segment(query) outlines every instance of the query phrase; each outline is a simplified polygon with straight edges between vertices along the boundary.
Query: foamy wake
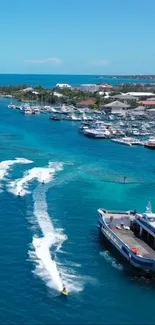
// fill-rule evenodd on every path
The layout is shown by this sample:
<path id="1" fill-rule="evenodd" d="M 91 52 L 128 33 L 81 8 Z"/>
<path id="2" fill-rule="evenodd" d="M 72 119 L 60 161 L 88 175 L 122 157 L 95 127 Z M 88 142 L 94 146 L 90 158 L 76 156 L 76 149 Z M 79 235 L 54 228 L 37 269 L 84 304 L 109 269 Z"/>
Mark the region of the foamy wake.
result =
<path id="1" fill-rule="evenodd" d="M 46 191 L 45 186 L 43 189 L 41 185 L 36 188 L 37 189 L 33 192 L 34 208 L 34 216 L 36 219 L 44 237 L 39 238 L 35 236 L 33 238 L 32 244 L 34 248 L 34 252 L 36 256 L 38 265 L 36 269 L 36 273 L 41 276 L 44 280 L 46 279 L 49 285 L 59 291 L 61 291 L 63 287 L 62 279 L 59 272 L 57 268 L 56 262 L 51 258 L 51 254 L 50 249 L 51 251 L 53 247 L 53 255 L 59 246 L 59 249 L 62 244 L 68 237 L 61 232 L 54 229 L 52 222 L 48 214 L 47 210 L 46 195 Z"/>
<path id="2" fill-rule="evenodd" d="M 35 167 L 25 172 L 23 178 L 18 179 L 9 183 L 8 186 L 8 190 L 15 195 L 18 195 L 23 196 L 29 193 L 31 192 L 28 189 L 29 182 L 36 179 L 38 182 L 45 183 L 45 184 L 50 182 L 53 178 L 56 171 L 58 171 L 62 170 L 63 164 L 61 163 L 50 162 L 48 165 L 48 167 Z"/>
<path id="3" fill-rule="evenodd" d="M 31 223 L 33 224 L 33 231 L 37 224 L 42 233 L 43 237 L 34 236 L 32 242 L 32 250 L 29 251 L 29 256 L 34 260 L 36 267 L 34 272 L 39 276 L 40 276 L 47 286 L 61 292 L 64 284 L 66 285 L 68 291 L 81 291 L 83 288 L 82 280 L 71 269 L 70 263 L 66 266 L 62 265 L 57 258 L 57 253 L 61 251 L 62 244 L 67 238 L 62 229 L 55 229 L 53 223 L 52 218 L 48 213 L 48 209 L 46 199 L 46 194 L 51 184 L 40 185 L 33 191 L 34 210 L 33 215 L 33 223 L 31 219 Z M 47 183 L 51 181 L 58 170 L 62 169 L 62 164 L 56 164 L 49 164 L 49 169 L 50 175 L 46 173 L 47 177 L 46 182 Z M 42 182 L 42 175 L 38 180 Z M 80 267 L 78 264 L 76 267 Z M 44 170 L 42 168 L 42 173 Z M 75 270 L 75 264 L 74 267 Z"/>
<path id="4" fill-rule="evenodd" d="M 8 160 L 0 162 L 0 180 L 3 180 L 6 175 L 7 177 L 9 169 L 15 164 L 26 164 L 33 163 L 33 161 L 23 158 L 17 158 L 13 160 Z"/>
<path id="5" fill-rule="evenodd" d="M 50 162 L 47 167 L 35 167 L 25 172 L 22 178 L 9 182 L 7 186 L 9 191 L 15 195 L 23 196 L 30 193 L 29 186 L 31 181 L 36 180 L 40 183 L 45 183 L 43 184 L 39 184 L 33 192 L 34 210 L 30 221 L 32 225 L 32 229 L 35 233 L 29 253 L 30 258 L 34 260 L 36 268 L 35 269 L 35 273 L 42 278 L 49 287 L 61 292 L 64 283 L 69 291 L 81 291 L 83 288 L 82 280 L 70 268 L 70 262 L 67 266 L 61 265 L 57 258 L 58 251 L 61 252 L 61 248 L 63 243 L 67 238 L 62 229 L 55 229 L 51 218 L 48 213 L 48 209 L 46 199 L 46 193 L 54 179 L 55 174 L 63 169 L 63 163 Z M 26 159 L 18 158 L 13 161 L 4 162 L 0 164 L 0 169 L 2 178 L 6 174 L 11 165 L 18 163 L 29 163 L 32 162 Z M 42 233 L 40 238 L 37 236 L 38 230 L 38 226 Z"/>
<path id="6" fill-rule="evenodd" d="M 61 292 L 64 284 L 66 285 L 68 291 L 81 291 L 83 288 L 82 282 L 78 276 L 70 269 L 70 265 L 65 267 L 58 261 L 57 256 L 58 251 L 60 251 L 63 243 L 67 238 L 62 229 L 55 229 L 52 222 L 52 218 L 48 215 L 46 199 L 46 192 L 48 189 L 48 185 L 43 187 L 42 185 L 39 185 L 33 193 L 34 207 L 34 216 L 41 230 L 44 237 L 39 238 L 34 235 L 32 243 L 33 249 L 29 252 L 30 257 L 36 262 L 36 266 L 35 273 L 43 279 L 50 288 L 53 288 Z"/>

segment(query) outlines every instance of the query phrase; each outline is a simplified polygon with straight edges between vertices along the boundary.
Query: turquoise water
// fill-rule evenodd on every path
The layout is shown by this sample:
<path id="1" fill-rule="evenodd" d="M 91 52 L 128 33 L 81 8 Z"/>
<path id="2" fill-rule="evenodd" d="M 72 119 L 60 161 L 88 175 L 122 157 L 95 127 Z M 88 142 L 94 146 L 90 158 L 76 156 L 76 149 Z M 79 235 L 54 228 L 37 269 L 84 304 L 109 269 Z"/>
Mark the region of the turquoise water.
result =
<path id="1" fill-rule="evenodd" d="M 131 323 L 142 324 L 154 324 L 155 320 L 154 311 L 154 303 L 155 287 L 153 282 L 141 278 L 137 279 L 127 272 L 124 264 L 106 247 L 101 243 L 97 225 L 97 211 L 99 207 L 122 209 L 135 209 L 143 211 L 150 198 L 155 210 L 155 152 L 142 147 L 136 148 L 119 145 L 110 141 L 88 139 L 78 132 L 78 124 L 66 121 L 58 122 L 51 121 L 47 115 L 35 116 L 24 116 L 18 111 L 14 111 L 7 108 L 8 100 L 0 100 L 0 153 L 1 161 L 0 168 L 1 234 L 0 238 L 1 256 L 0 279 L 0 322 L 7 324 L 102 324 L 127 324 Z M 62 283 L 59 274 L 71 292 L 67 298 L 61 296 L 60 292 Z M 127 184 L 122 184 L 124 175 L 127 175 Z M 56 265 L 52 263 L 50 255 L 54 257 Z M 20 158 L 15 163 L 15 158 Z M 22 193 L 20 198 L 17 193 Z"/>

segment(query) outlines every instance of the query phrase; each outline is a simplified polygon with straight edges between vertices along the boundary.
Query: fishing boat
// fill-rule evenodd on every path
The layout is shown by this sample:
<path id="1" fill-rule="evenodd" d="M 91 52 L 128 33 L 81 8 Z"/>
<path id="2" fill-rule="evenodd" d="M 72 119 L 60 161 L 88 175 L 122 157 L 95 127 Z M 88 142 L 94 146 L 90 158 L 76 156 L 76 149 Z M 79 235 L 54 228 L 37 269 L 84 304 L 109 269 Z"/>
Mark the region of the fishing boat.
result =
<path id="1" fill-rule="evenodd" d="M 142 270 L 146 273 L 155 274 L 155 213 L 152 214 L 151 203 L 149 202 L 144 213 L 138 213 L 135 211 L 121 211 L 100 209 L 98 210 L 99 216 L 99 224 L 101 231 L 103 235 L 112 245 L 131 265 L 137 269 Z"/>

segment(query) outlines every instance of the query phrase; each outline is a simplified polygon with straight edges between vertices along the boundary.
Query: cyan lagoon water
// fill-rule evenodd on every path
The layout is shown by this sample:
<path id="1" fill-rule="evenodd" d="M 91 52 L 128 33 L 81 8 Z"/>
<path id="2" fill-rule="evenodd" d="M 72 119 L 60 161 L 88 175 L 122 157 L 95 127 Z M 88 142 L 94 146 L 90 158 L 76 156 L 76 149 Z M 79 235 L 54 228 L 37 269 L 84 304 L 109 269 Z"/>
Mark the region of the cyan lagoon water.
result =
<path id="1" fill-rule="evenodd" d="M 24 116 L 21 112 L 7 109 L 8 101 L 1 98 L 0 105 L 0 221 L 1 234 L 0 239 L 1 254 L 0 273 L 0 322 L 6 324 L 111 324 L 155 324 L 154 308 L 155 286 L 153 282 L 141 278 L 137 279 L 127 272 L 121 260 L 117 259 L 113 252 L 101 243 L 97 225 L 97 208 L 102 207 L 113 209 L 136 209 L 143 212 L 150 198 L 155 210 L 155 152 L 141 147 L 134 147 L 122 146 L 110 141 L 88 139 L 78 132 L 78 124 L 65 121 L 59 123 L 50 120 L 48 115 L 32 116 Z M 67 298 L 60 295 L 63 280 L 70 292 Z M 126 174 L 128 183 L 123 185 L 123 178 Z"/>

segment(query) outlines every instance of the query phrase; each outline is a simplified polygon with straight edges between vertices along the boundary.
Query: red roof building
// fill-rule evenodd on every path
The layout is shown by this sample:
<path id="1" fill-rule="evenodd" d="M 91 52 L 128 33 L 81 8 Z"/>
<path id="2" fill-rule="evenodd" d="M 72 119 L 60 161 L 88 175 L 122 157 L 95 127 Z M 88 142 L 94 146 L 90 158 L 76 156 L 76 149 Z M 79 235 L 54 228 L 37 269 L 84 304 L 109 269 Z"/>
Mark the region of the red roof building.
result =
<path id="1" fill-rule="evenodd" d="M 113 88 L 112 85 L 108 84 L 103 84 L 99 86 L 101 89 L 109 89 Z"/>
<path id="2" fill-rule="evenodd" d="M 147 106 L 154 106 L 155 108 L 155 100 L 150 101 L 152 100 L 144 100 L 146 101 L 142 101 L 138 102 L 142 105 Z"/>
<path id="3" fill-rule="evenodd" d="M 87 107 L 91 105 L 94 105 L 96 102 L 94 99 L 90 98 L 86 100 L 84 100 L 78 103 L 78 106 Z"/>

